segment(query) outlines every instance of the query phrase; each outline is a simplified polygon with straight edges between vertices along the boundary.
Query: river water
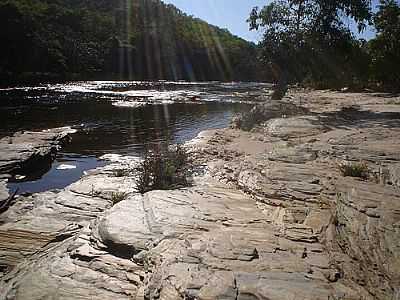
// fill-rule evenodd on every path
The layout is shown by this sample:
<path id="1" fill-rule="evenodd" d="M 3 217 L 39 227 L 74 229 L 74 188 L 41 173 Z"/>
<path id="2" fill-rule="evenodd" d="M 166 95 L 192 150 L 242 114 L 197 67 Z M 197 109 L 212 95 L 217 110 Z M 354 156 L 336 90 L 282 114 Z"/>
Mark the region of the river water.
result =
<path id="1" fill-rule="evenodd" d="M 200 132 L 206 129 L 227 127 L 234 114 L 248 110 L 256 102 L 261 100 L 266 91 L 270 90 L 270 85 L 262 83 L 236 83 L 202 82 L 197 83 L 160 81 L 154 82 L 142 82 L 94 81 L 72 83 L 0 89 L 0 113 L 2 117 L 0 124 L 0 138 L 22 130 L 39 130 L 64 126 L 72 126 L 78 130 L 72 137 L 72 142 L 63 149 L 49 170 L 36 177 L 10 183 L 8 187 L 12 190 L 18 187 L 21 192 L 39 192 L 51 189 L 62 188 L 79 179 L 85 171 L 107 163 L 99 158 L 103 155 L 110 153 L 135 156 L 140 156 L 147 144 L 168 140 L 183 143 L 193 138 Z M 68 165 L 73 167 L 61 170 L 60 165 Z"/>

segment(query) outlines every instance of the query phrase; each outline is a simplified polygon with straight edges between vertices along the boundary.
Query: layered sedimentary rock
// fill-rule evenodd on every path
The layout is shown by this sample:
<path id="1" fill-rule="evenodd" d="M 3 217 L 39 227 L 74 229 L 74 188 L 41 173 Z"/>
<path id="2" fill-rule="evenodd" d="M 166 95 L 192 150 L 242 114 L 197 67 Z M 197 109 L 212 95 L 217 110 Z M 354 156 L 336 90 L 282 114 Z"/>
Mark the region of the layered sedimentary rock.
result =
<path id="1" fill-rule="evenodd" d="M 112 206 L 113 192 L 123 192 L 129 194 L 134 190 L 135 179 L 126 177 L 115 177 L 114 170 L 122 168 L 128 168 L 138 160 L 129 157 L 121 161 L 118 156 L 112 157 L 107 156 L 103 158 L 110 160 L 111 164 L 97 170 L 91 171 L 80 180 L 64 189 L 29 195 L 19 195 L 15 200 L 13 205 L 0 215 L 0 263 L 3 271 L 9 270 L 24 259 L 29 257 L 35 253 L 43 251 L 48 247 L 77 234 L 83 228 L 87 225 L 106 209 Z"/>
<path id="2" fill-rule="evenodd" d="M 132 167 L 129 159 L 116 161 L 111 165 L 92 172 L 63 191 L 42 193 L 17 201 L 2 217 L 0 240 L 2 259 L 10 269 L 0 282 L 0 298 L 9 299 L 292 299 L 393 299 L 399 294 L 400 242 L 400 226 L 399 150 L 400 126 L 397 107 L 386 108 L 385 97 L 357 94 L 359 108 L 341 109 L 351 97 L 347 94 L 310 92 L 299 92 L 286 101 L 298 104 L 300 97 L 309 97 L 306 108 L 293 109 L 295 114 L 278 113 L 264 119 L 249 132 L 227 129 L 205 132 L 189 145 L 197 164 L 193 187 L 171 191 L 152 191 L 142 195 L 136 193 L 134 177 L 115 177 L 113 170 Z M 361 161 L 368 166 L 369 179 L 344 177 L 337 165 Z M 112 207 L 112 191 L 125 191 L 130 196 Z"/>
<path id="3" fill-rule="evenodd" d="M 5 180 L 0 180 L 0 202 L 6 201 L 9 197 L 9 191 L 7 187 L 7 181 Z"/>
<path id="4" fill-rule="evenodd" d="M 336 210 L 336 241 L 343 251 L 351 257 L 353 263 L 343 266 L 347 275 L 357 282 L 368 287 L 372 287 L 369 291 L 376 297 L 382 299 L 389 299 L 392 294 L 394 298 L 399 295 L 400 277 L 400 208 L 399 204 L 400 198 L 400 190 L 394 187 L 352 180 L 339 180 L 338 185 L 338 198 Z"/>
<path id="5" fill-rule="evenodd" d="M 69 127 L 65 127 L 61 128 L 56 128 L 35 132 L 28 131 L 15 133 L 13 136 L 7 137 L 0 139 L 0 174 L 17 174 L 32 173 L 33 169 L 42 168 L 52 162 L 56 153 L 64 143 L 69 140 L 69 134 L 73 133 L 77 130 L 72 129 Z"/>

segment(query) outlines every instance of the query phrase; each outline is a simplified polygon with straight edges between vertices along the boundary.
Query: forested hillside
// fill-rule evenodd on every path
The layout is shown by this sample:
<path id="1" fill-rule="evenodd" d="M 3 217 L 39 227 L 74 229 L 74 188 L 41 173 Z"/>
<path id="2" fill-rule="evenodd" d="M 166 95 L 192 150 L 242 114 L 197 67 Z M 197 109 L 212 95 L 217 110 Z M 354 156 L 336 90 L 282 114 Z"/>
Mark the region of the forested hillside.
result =
<path id="1" fill-rule="evenodd" d="M 171 5 L 167 5 L 159 0 L 0 0 L 0 38 L 2 46 L 0 48 L 0 78 L 2 82 L 32 80 L 95 79 L 156 79 L 217 80 L 260 80 L 256 59 L 256 46 L 231 34 L 226 30 L 212 26 L 201 20 L 187 15 Z"/>

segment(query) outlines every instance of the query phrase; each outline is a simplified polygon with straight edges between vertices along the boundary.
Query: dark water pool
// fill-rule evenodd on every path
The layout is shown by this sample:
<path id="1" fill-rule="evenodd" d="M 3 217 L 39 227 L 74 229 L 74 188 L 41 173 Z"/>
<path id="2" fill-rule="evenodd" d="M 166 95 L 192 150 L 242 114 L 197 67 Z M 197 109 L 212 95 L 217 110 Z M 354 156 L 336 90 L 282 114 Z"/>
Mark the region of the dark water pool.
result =
<path id="1" fill-rule="evenodd" d="M 51 85 L 0 90 L 0 113 L 3 120 L 0 124 L 0 136 L 5 136 L 21 130 L 39 130 L 63 126 L 72 126 L 79 131 L 72 135 L 72 142 L 64 148 L 48 171 L 38 178 L 26 178 L 19 182 L 9 183 L 9 188 L 13 190 L 19 188 L 19 193 L 28 192 L 38 192 L 56 188 L 62 188 L 79 179 L 85 171 L 106 164 L 99 157 L 108 153 L 140 156 L 147 144 L 167 140 L 182 143 L 193 138 L 200 132 L 206 129 L 227 127 L 234 114 L 248 110 L 255 101 L 259 101 L 269 88 L 267 84 L 249 83 L 228 83 L 140 82 L 82 82 L 60 85 Z M 63 164 L 71 167 L 59 170 Z"/>
<path id="2" fill-rule="evenodd" d="M 18 189 L 18 194 L 25 193 L 33 193 L 46 191 L 50 189 L 61 189 L 76 181 L 78 181 L 85 171 L 98 167 L 103 166 L 107 163 L 94 156 L 87 156 L 61 152 L 57 158 L 43 175 L 36 178 L 27 178 L 24 180 L 11 180 L 8 184 L 9 191 L 14 191 Z"/>

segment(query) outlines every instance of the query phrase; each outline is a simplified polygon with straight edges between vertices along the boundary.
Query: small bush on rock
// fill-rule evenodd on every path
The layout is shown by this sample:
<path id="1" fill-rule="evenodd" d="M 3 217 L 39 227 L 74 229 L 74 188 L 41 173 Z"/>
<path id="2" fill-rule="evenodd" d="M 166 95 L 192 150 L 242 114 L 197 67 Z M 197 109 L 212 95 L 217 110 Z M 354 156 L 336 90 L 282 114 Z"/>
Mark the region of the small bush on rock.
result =
<path id="1" fill-rule="evenodd" d="M 113 171 L 113 175 L 116 177 L 125 177 L 130 175 L 131 173 L 131 171 L 127 169 L 116 169 L 114 170 Z"/>
<path id="2" fill-rule="evenodd" d="M 246 131 L 249 131 L 267 121 L 274 118 L 278 118 L 310 114 L 307 108 L 301 107 L 289 102 L 281 101 L 270 101 L 265 103 L 259 104 L 255 106 L 248 112 L 239 115 L 233 118 L 231 125 L 232 128 L 239 129 Z"/>
<path id="3" fill-rule="evenodd" d="M 146 151 L 143 162 L 140 164 L 139 168 L 138 191 L 143 194 L 144 193 L 153 190 L 160 190 L 173 189 L 187 186 L 189 185 L 188 178 L 191 173 L 191 163 L 187 151 L 180 145 L 171 146 L 167 145 L 157 145 Z"/>
<path id="4" fill-rule="evenodd" d="M 338 167 L 340 171 L 343 176 L 355 177 L 365 179 L 365 180 L 369 178 L 370 171 L 366 163 L 360 163 L 354 162 L 352 163 L 343 163 L 338 165 Z"/>
<path id="5" fill-rule="evenodd" d="M 233 128 L 237 128 L 245 131 L 249 131 L 264 121 L 265 117 L 264 116 L 264 112 L 261 108 L 261 106 L 255 106 L 253 109 L 246 113 L 240 115 L 233 118 L 232 122 L 232 126 Z"/>
<path id="6" fill-rule="evenodd" d="M 113 204 L 114 205 L 126 199 L 128 195 L 128 193 L 122 192 L 112 192 L 111 196 L 111 200 Z"/>
<path id="7" fill-rule="evenodd" d="M 286 94 L 288 90 L 288 89 L 287 85 L 283 84 L 277 84 L 274 88 L 272 93 L 271 96 L 271 100 L 279 100 L 283 99 L 283 98 Z"/>

